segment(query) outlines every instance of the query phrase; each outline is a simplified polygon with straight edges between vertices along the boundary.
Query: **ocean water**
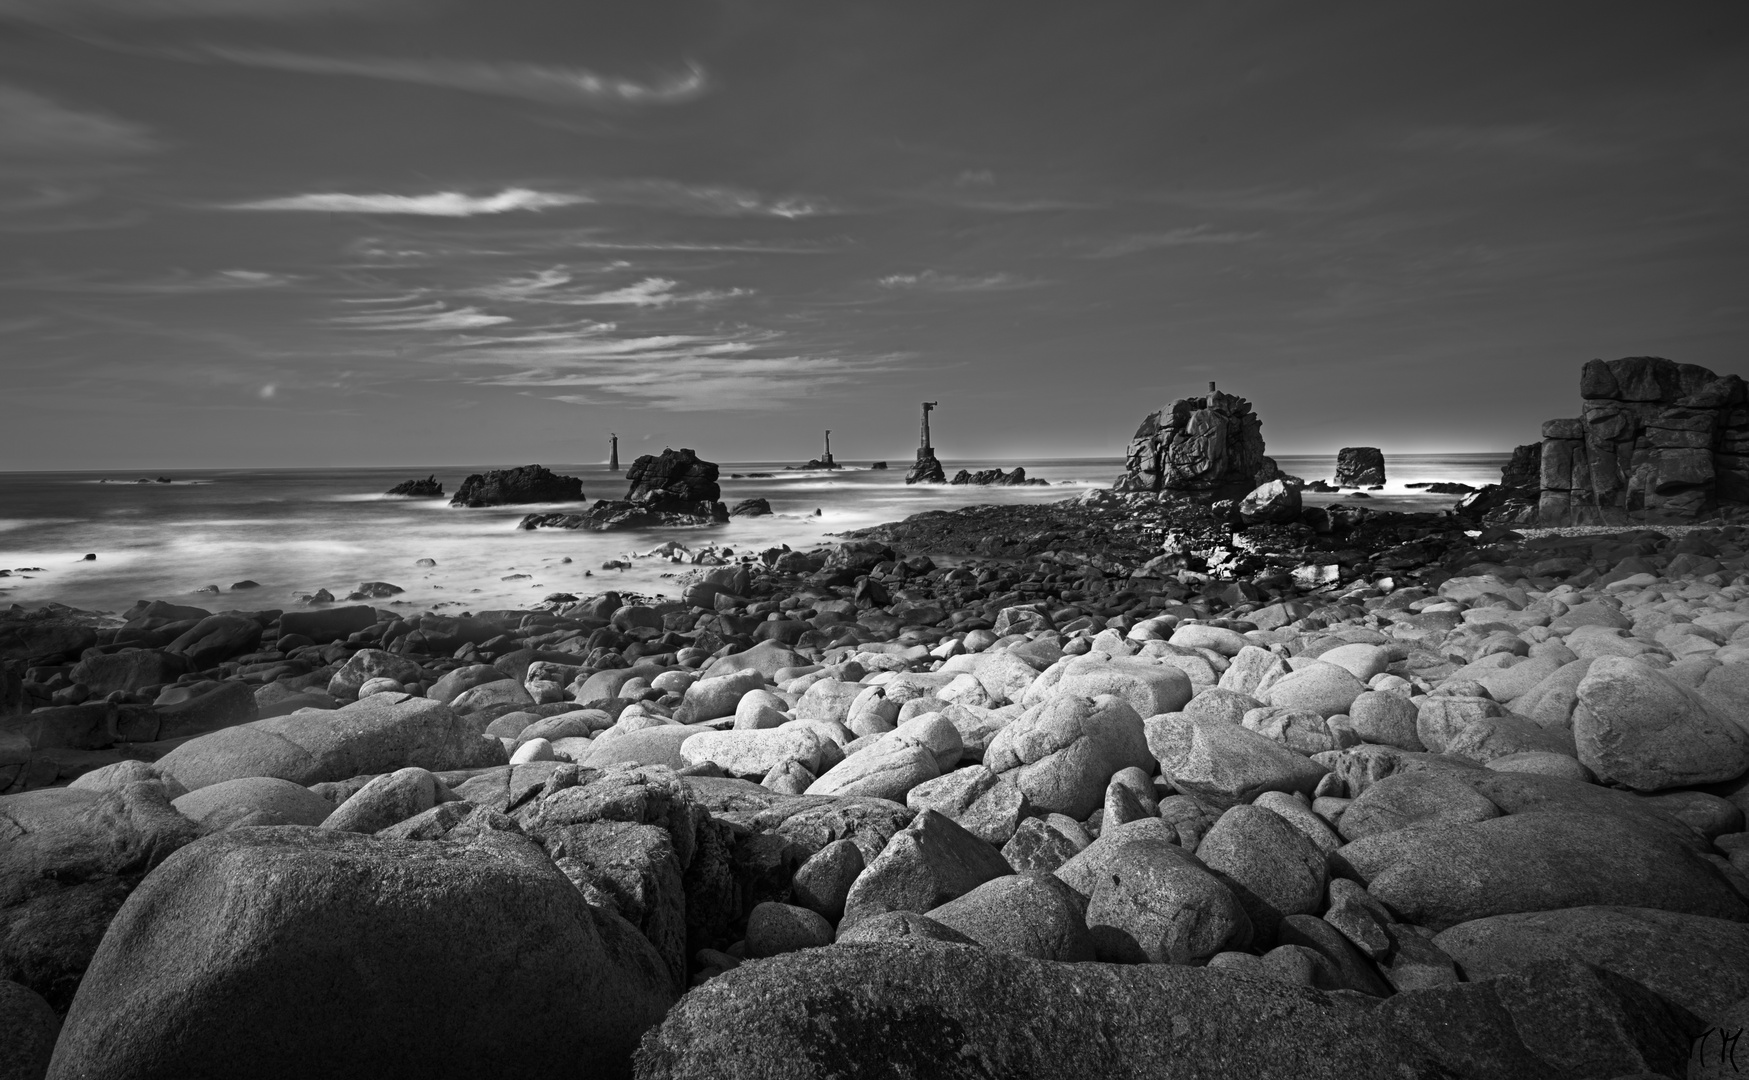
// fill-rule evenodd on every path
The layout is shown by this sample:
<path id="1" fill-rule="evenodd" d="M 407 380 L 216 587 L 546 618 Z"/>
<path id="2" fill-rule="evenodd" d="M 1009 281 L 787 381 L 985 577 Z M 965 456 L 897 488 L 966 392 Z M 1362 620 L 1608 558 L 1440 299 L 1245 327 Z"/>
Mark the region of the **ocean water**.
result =
<path id="1" fill-rule="evenodd" d="M 775 514 L 702 529 L 643 530 L 604 534 L 564 530 L 518 531 L 515 524 L 527 513 L 575 506 L 453 508 L 444 500 L 390 498 L 379 494 L 397 483 L 434 470 L 361 469 L 171 472 L 169 484 L 142 483 L 125 473 L 0 473 L 0 567 L 13 572 L 0 580 L 0 605 L 57 602 L 100 611 L 121 611 L 138 599 L 162 599 L 220 610 L 295 606 L 298 597 L 325 588 L 340 599 L 364 581 L 386 581 L 405 589 L 394 601 L 412 611 L 527 607 L 552 592 L 591 593 L 611 588 L 651 595 L 677 595 L 675 577 L 689 566 L 645 554 L 672 540 L 694 551 L 714 544 L 740 553 L 786 544 L 802 550 L 832 542 L 835 534 L 934 510 L 983 503 L 1048 503 L 1109 485 L 1122 469 L 1116 458 L 1025 461 L 1028 475 L 1051 481 L 1048 487 L 997 488 L 904 485 L 904 467 L 877 471 L 855 466 L 836 472 L 784 471 L 782 462 L 722 463 L 723 501 L 765 497 Z M 1495 482 L 1508 454 L 1388 456 L 1389 485 L 1369 505 L 1394 510 L 1450 507 L 1456 497 L 1417 495 L 1402 485 L 1418 481 Z M 588 499 L 623 497 L 626 481 L 600 464 L 549 463 L 559 473 L 580 476 Z M 1278 456 L 1282 469 L 1309 480 L 1333 475 L 1335 458 Z M 480 465 L 435 469 L 448 493 Z M 1012 467 L 1014 462 L 954 460 L 946 470 Z M 608 560 L 630 560 L 631 570 L 602 570 Z M 230 586 L 247 578 L 261 587 L 235 592 Z M 1308 502 L 1337 502 L 1338 496 L 1307 495 Z M 210 584 L 221 588 L 218 596 L 197 592 Z M 767 471 L 770 477 L 732 476 Z"/>

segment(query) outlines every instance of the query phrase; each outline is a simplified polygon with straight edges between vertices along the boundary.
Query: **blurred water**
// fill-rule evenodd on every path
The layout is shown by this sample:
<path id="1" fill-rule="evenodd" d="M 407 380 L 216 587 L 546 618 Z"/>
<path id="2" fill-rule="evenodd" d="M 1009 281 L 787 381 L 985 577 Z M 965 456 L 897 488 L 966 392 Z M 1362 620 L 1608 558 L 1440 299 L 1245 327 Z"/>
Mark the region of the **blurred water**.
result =
<path id="1" fill-rule="evenodd" d="M 634 559 L 631 571 L 603 571 L 600 564 L 674 540 L 693 548 L 713 543 L 751 552 L 786 543 L 800 550 L 832 542 L 831 534 L 900 519 L 919 512 L 982 503 L 1047 503 L 1109 485 L 1122 469 L 1118 459 L 1061 459 L 1025 463 L 1028 475 L 1048 480 L 1049 487 L 905 486 L 903 460 L 890 470 L 784 471 L 782 462 L 722 463 L 724 502 L 766 497 L 775 514 L 703 529 L 642 530 L 608 534 L 563 530 L 518 531 L 514 525 L 527 513 L 576 505 L 459 509 L 442 500 L 389 499 L 378 493 L 417 474 L 407 469 L 373 469 L 171 472 L 172 484 L 138 484 L 121 473 L 0 473 L 0 567 L 16 571 L 0 581 L 0 603 L 58 603 L 117 612 L 143 597 L 199 604 L 210 609 L 284 607 L 322 587 L 342 598 L 363 581 L 387 581 L 407 590 L 398 598 L 412 610 L 526 607 L 552 592 L 590 593 L 612 588 L 650 594 L 677 594 L 673 576 L 687 568 L 661 559 Z M 1455 497 L 1411 495 L 1400 485 L 1418 480 L 1496 481 L 1507 455 L 1403 455 L 1386 461 L 1391 484 L 1373 506 L 1449 507 Z M 581 477 L 588 499 L 624 497 L 625 480 L 599 464 L 548 463 L 557 472 Z M 1335 458 L 1279 457 L 1282 468 L 1309 480 L 1332 475 Z M 434 470 L 449 493 L 478 465 Z M 1013 462 L 951 461 L 947 470 L 1013 467 Z M 230 585 L 248 578 L 261 587 L 232 593 Z M 196 594 L 205 585 L 219 585 L 221 596 Z M 415 566 L 422 557 L 437 561 L 432 569 Z"/>

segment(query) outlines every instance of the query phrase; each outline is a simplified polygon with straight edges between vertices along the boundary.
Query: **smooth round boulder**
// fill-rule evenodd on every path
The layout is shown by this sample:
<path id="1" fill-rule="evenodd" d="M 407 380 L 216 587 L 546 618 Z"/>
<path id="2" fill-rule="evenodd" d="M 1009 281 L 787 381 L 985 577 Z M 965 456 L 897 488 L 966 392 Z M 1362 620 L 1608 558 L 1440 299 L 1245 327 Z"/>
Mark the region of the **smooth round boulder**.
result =
<path id="1" fill-rule="evenodd" d="M 379 693 L 407 693 L 406 687 L 401 681 L 391 678 L 378 676 L 367 680 L 358 687 L 357 698 L 363 698 Z"/>
<path id="2" fill-rule="evenodd" d="M 866 865 L 862 852 L 852 839 L 839 839 L 824 846 L 797 869 L 792 882 L 792 897 L 796 902 L 835 923 L 842 917 L 847 897 L 851 887 Z"/>
<path id="3" fill-rule="evenodd" d="M 747 956 L 752 959 L 760 959 L 808 948 L 815 948 L 833 944 L 834 928 L 823 916 L 805 907 L 767 901 L 756 905 L 748 917 L 745 941 Z"/>
<path id="4" fill-rule="evenodd" d="M 1209 869 L 1219 873 L 1238 898 L 1252 924 L 1259 942 L 1272 941 L 1282 919 L 1293 914 L 1316 914 L 1323 902 L 1327 876 L 1325 855 L 1281 815 L 1258 806 L 1236 806 L 1226 810 L 1198 843 L 1196 855 Z"/>
<path id="5" fill-rule="evenodd" d="M 1390 652 L 1381 646 L 1363 643 L 1353 643 L 1333 648 L 1319 654 L 1317 658 L 1320 662 L 1332 664 L 1347 670 L 1359 680 L 1364 683 L 1378 675 L 1386 672 L 1390 663 Z"/>
<path id="6" fill-rule="evenodd" d="M 1423 752 L 1427 749 L 1417 733 L 1418 710 L 1414 702 L 1405 696 L 1387 691 L 1369 690 L 1357 696 L 1351 704 L 1348 714 L 1352 728 L 1365 742 L 1396 747 L 1414 752 Z"/>
<path id="7" fill-rule="evenodd" d="M 233 822 L 254 825 L 320 825 L 334 810 L 334 805 L 307 787 L 273 777 L 245 777 L 204 787 L 174 799 L 171 804 L 177 811 L 209 830 Z"/>
<path id="8" fill-rule="evenodd" d="M 638 1039 L 674 1001 L 669 973 L 652 945 L 620 918 L 594 909 L 533 843 L 509 834 L 490 831 L 465 844 L 383 840 L 323 830 L 283 827 L 236 830 L 197 841 L 169 858 L 134 891 L 109 927 L 66 1017 L 50 1077 L 243 1076 L 268 1080 L 317 1076 L 604 1075 L 623 1073 Z"/>
<path id="9" fill-rule="evenodd" d="M 1002 728 L 984 751 L 984 765 L 999 774 L 1015 772 L 1020 789 L 1034 809 L 1065 814 L 1080 821 L 1102 806 L 1108 781 L 1116 771 L 1133 766 L 1152 772 L 1156 762 L 1148 747 L 1141 716 L 1126 700 L 1112 694 L 1090 699 L 1058 693 Z"/>
<path id="10" fill-rule="evenodd" d="M 373 833 L 406 820 L 430 808 L 439 801 L 437 780 L 430 771 L 416 767 L 409 767 L 373 778 L 338 807 L 320 823 L 323 828 L 340 832 Z"/>
<path id="11" fill-rule="evenodd" d="M 1595 660 L 1576 689 L 1578 704 L 1573 713 L 1573 733 L 1578 759 L 1599 777 L 1643 792 L 1736 779 L 1749 771 L 1749 730 L 1696 692 L 1643 663 L 1628 657 L 1605 656 Z"/>
<path id="12" fill-rule="evenodd" d="M 1081 912 L 1081 900 L 1068 886 L 1047 872 L 1001 876 L 927 913 L 930 918 L 963 934 L 985 948 L 1045 960 L 1065 962 L 1091 961 L 1095 956 L 1092 938 Z"/>
<path id="13" fill-rule="evenodd" d="M 1319 660 L 1304 666 L 1274 681 L 1258 695 L 1264 704 L 1307 710 L 1326 718 L 1340 714 L 1348 714 L 1356 698 L 1367 691 L 1367 685 L 1346 668 Z"/>
<path id="14" fill-rule="evenodd" d="M 1550 751 L 1524 751 L 1495 758 L 1485 763 L 1484 767 L 1497 772 L 1512 772 L 1551 776 L 1583 783 L 1596 783 L 1595 774 L 1576 758 L 1569 755 Z"/>

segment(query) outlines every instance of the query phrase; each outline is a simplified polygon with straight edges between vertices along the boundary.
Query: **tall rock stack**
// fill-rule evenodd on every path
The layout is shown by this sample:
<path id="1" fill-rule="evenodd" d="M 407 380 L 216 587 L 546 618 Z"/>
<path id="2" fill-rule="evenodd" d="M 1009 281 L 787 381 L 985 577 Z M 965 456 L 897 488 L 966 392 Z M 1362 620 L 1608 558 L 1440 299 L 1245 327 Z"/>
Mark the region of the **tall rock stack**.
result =
<path id="1" fill-rule="evenodd" d="M 1610 361 L 1592 360 L 1584 366 L 1581 381 L 1583 412 L 1579 418 L 1551 420 L 1543 424 L 1538 524 L 1545 526 L 1695 520 L 1725 505 L 1749 503 L 1749 405 L 1743 380 L 1736 375 L 1720 376 L 1705 368 L 1654 357 L 1632 357 Z"/>
<path id="2" fill-rule="evenodd" d="M 1334 482 L 1334 486 L 1340 488 L 1366 488 L 1383 486 L 1386 482 L 1385 461 L 1381 450 L 1373 447 L 1345 447 L 1339 451 Z"/>
<path id="3" fill-rule="evenodd" d="M 1114 483 L 1115 490 L 1195 495 L 1213 499 L 1242 498 L 1253 490 L 1266 466 L 1261 424 L 1247 399 L 1213 390 L 1207 396 L 1182 398 L 1145 418 L 1128 446 L 1125 471 Z"/>

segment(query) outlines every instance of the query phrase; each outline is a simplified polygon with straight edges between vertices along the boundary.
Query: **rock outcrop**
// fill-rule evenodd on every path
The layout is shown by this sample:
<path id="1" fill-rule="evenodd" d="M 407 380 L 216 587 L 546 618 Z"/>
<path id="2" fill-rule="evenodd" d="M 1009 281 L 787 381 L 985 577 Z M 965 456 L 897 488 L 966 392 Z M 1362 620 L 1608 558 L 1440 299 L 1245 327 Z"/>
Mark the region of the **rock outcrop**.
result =
<path id="1" fill-rule="evenodd" d="M 1515 447 L 1510 461 L 1503 467 L 1501 481 L 1469 494 L 1456 507 L 1458 515 L 1471 518 L 1482 518 L 1509 523 L 1527 524 L 1535 521 L 1540 494 L 1540 469 L 1542 445 L 1539 441 Z"/>
<path id="2" fill-rule="evenodd" d="M 419 497 L 424 498 L 440 498 L 444 495 L 442 483 L 438 482 L 433 474 L 424 479 L 408 480 L 394 486 L 385 493 L 390 496 Z"/>
<path id="3" fill-rule="evenodd" d="M 631 485 L 624 500 L 599 500 L 585 512 L 528 515 L 519 524 L 519 529 L 530 530 L 543 527 L 612 531 L 623 529 L 707 525 L 725 523 L 730 513 L 720 498 L 718 464 L 700 459 L 692 449 L 666 449 L 659 455 L 641 455 L 626 472 Z"/>
<path id="4" fill-rule="evenodd" d="M 1545 526 L 1687 521 L 1711 515 L 1723 507 L 1749 503 L 1749 405 L 1743 380 L 1735 375 L 1720 376 L 1703 367 L 1655 357 L 1633 357 L 1610 361 L 1594 360 L 1586 363 L 1581 377 L 1582 415 L 1576 418 L 1550 420 L 1543 425 L 1537 524 Z"/>
<path id="5" fill-rule="evenodd" d="M 1373 447 L 1345 447 L 1339 451 L 1333 485 L 1338 488 L 1357 488 L 1383 486 L 1386 482 L 1385 463 L 1382 451 Z"/>
<path id="6" fill-rule="evenodd" d="M 907 473 L 905 480 L 906 484 L 923 483 L 942 484 L 948 481 L 943 467 L 931 449 L 919 449 L 915 463 Z"/>
<path id="7" fill-rule="evenodd" d="M 1115 490 L 1193 494 L 1215 499 L 1242 498 L 1256 487 L 1265 462 L 1261 423 L 1248 400 L 1214 390 L 1205 397 L 1182 398 L 1145 418 L 1127 448 L 1125 473 L 1114 483 Z"/>
<path id="8" fill-rule="evenodd" d="M 472 508 L 523 503 L 580 502 L 585 500 L 580 478 L 559 475 L 537 464 L 506 470 L 494 470 L 481 474 L 471 474 L 461 483 L 450 505 Z"/>
<path id="9" fill-rule="evenodd" d="M 995 468 L 973 472 L 962 469 L 948 482 L 953 485 L 1010 486 L 1047 486 L 1049 481 L 1027 478 L 1024 468 L 1018 466 L 1011 472 L 1005 472 L 999 468 Z"/>
<path id="10" fill-rule="evenodd" d="M 716 463 L 700 459 L 691 448 L 676 450 L 665 448 L 660 455 L 640 455 L 628 470 L 627 479 L 632 483 L 624 499 L 652 510 L 689 512 L 699 504 L 717 502 L 721 496 L 718 480 L 719 470 Z"/>

